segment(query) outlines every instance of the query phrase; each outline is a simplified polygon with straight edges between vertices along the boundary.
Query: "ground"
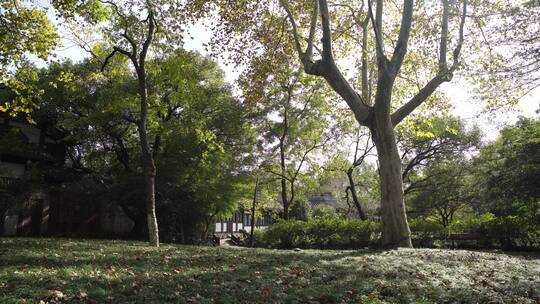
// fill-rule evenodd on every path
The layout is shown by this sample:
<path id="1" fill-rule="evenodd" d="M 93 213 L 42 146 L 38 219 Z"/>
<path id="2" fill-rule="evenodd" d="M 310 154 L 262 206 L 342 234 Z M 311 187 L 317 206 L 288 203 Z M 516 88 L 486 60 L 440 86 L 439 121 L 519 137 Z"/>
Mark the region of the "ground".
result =
<path id="1" fill-rule="evenodd" d="M 510 254 L 506 253 L 424 249 L 381 251 L 331 251 L 309 250 L 299 251 L 166 245 L 153 249 L 140 242 L 94 240 L 0 238 L 0 303 L 232 303 L 475 303 L 540 303 L 540 256 L 536 254 Z"/>

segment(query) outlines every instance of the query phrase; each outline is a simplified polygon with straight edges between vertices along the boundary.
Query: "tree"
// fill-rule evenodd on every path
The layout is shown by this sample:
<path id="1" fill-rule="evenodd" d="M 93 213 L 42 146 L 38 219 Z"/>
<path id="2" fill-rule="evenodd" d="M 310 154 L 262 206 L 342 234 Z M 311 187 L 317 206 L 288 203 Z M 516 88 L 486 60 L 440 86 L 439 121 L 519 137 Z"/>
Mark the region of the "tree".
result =
<path id="1" fill-rule="evenodd" d="M 378 216 L 379 194 L 377 172 L 376 167 L 368 161 L 364 161 L 368 155 L 369 151 L 364 150 L 364 146 L 360 148 L 356 146 L 358 141 L 352 143 L 354 147 L 359 149 L 345 152 L 340 150 L 336 153 L 326 154 L 327 159 L 320 169 L 312 168 L 309 175 L 316 177 L 315 186 L 312 192 L 316 194 L 327 193 L 331 193 L 339 201 L 341 201 L 349 207 L 347 213 L 350 218 L 359 218 L 364 221 L 369 216 Z M 357 161 L 353 162 L 346 156 L 352 152 Z"/>
<path id="2" fill-rule="evenodd" d="M 358 197 L 356 186 L 354 179 L 354 172 L 356 168 L 361 166 L 364 162 L 366 158 L 374 147 L 368 137 L 365 144 L 362 150 L 360 150 L 360 141 L 363 136 L 358 132 L 356 136 L 356 140 L 355 144 L 354 155 L 352 164 L 347 168 L 346 172 L 349 183 L 349 185 L 346 189 L 347 197 L 350 192 L 351 197 L 360 217 L 360 219 L 365 220 L 367 219 L 365 208 L 360 201 Z"/>
<path id="3" fill-rule="evenodd" d="M 102 70 L 104 70 L 111 59 L 118 54 L 128 58 L 135 72 L 137 80 L 137 90 L 139 97 L 139 110 L 136 118 L 128 115 L 128 119 L 137 126 L 145 184 L 146 209 L 149 234 L 149 241 L 152 246 L 159 246 L 159 235 L 155 203 L 155 190 L 156 170 L 154 156 L 157 142 L 159 142 L 159 137 L 155 138 L 153 148 L 151 145 L 148 130 L 148 73 L 146 64 L 151 46 L 162 43 L 167 39 L 178 39 L 177 35 L 179 23 L 174 21 L 178 14 L 171 17 L 171 13 L 179 9 L 173 2 L 163 3 L 159 1 L 125 1 L 121 2 L 109 1 L 87 1 L 69 0 L 63 1 L 59 0 L 55 2 L 57 8 L 61 9 L 64 17 L 73 18 L 72 14 L 77 13 L 83 16 L 89 24 L 99 24 L 94 4 L 106 6 L 110 13 L 101 30 L 105 41 L 112 45 L 112 50 L 103 61 Z"/>
<path id="4" fill-rule="evenodd" d="M 323 78 L 348 106 L 358 123 L 370 129 L 378 154 L 381 191 L 381 207 L 383 222 L 383 246 L 398 246 L 411 247 L 410 234 L 405 212 L 400 161 L 394 129 L 402 120 L 432 96 L 441 84 L 450 80 L 457 69 L 464 39 L 464 29 L 467 12 L 467 1 L 452 4 L 445 0 L 439 5 L 433 5 L 417 14 L 413 15 L 415 8 L 413 0 L 405 0 L 401 11 L 397 5 L 383 9 L 383 0 L 377 1 L 375 13 L 369 0 L 367 6 L 361 2 L 360 7 L 346 3 L 329 3 L 325 0 L 311 1 L 296 1 L 292 4 L 284 0 L 278 2 L 285 12 L 285 17 L 275 10 L 275 2 L 264 5 L 253 5 L 250 1 L 238 4 L 234 14 L 226 13 L 224 2 L 217 1 L 226 32 L 236 31 L 239 36 L 253 39 L 255 46 L 247 48 L 238 47 L 242 39 L 229 39 L 218 36 L 216 40 L 224 41 L 245 56 L 257 51 L 262 44 L 281 45 L 291 43 L 306 73 Z M 375 49 L 376 73 L 362 73 L 372 77 L 365 84 L 375 83 L 377 88 L 371 90 L 373 102 L 364 99 L 365 95 L 355 89 L 354 84 L 342 70 L 335 56 L 341 52 L 354 58 L 358 43 L 363 39 L 355 39 L 362 30 L 364 16 L 370 17 L 373 34 L 367 37 L 373 43 L 367 45 L 369 50 Z M 399 75 L 400 71 L 418 74 L 418 62 L 423 62 L 422 69 L 429 80 L 424 84 L 420 84 L 420 79 L 409 81 L 410 77 Z M 390 35 L 383 34 L 383 30 L 390 32 L 399 32 L 390 59 L 386 55 L 388 42 L 394 44 Z M 448 63 L 450 32 L 455 32 L 457 37 L 453 41 L 452 64 Z M 281 35 L 284 21 L 288 20 L 292 33 L 285 38 Z M 433 20 L 436 16 L 440 21 L 438 38 L 433 37 Z M 405 56 L 409 48 L 414 50 L 414 59 Z M 435 40 L 440 40 L 437 47 L 426 47 Z M 321 45 L 317 43 L 315 37 L 322 33 Z M 390 17 L 383 28 L 383 18 L 385 14 Z M 419 21 L 416 28 L 412 28 L 413 19 Z M 414 86 L 400 86 L 405 82 L 412 82 Z M 434 53 L 438 53 L 438 59 L 433 63 Z M 331 22 L 338 25 L 332 31 Z M 321 57 L 315 58 L 315 52 L 319 53 Z M 407 94 L 418 87 L 418 91 Z M 350 25 L 355 18 L 359 21 Z"/>
<path id="5" fill-rule="evenodd" d="M 383 223 L 383 246 L 412 247 L 404 203 L 401 163 L 396 142 L 394 128 L 407 116 L 425 101 L 443 83 L 452 79 L 453 72 L 457 69 L 464 35 L 464 27 L 467 10 L 467 1 L 463 2 L 462 11 L 458 19 L 458 37 L 453 54 L 453 62 L 449 67 L 447 59 L 451 4 L 446 0 L 442 0 L 442 11 L 439 47 L 439 60 L 436 74 L 417 94 L 395 111 L 392 110 L 392 95 L 395 81 L 403 63 L 407 49 L 412 27 L 414 4 L 412 0 L 404 0 L 398 37 L 390 58 L 387 57 L 383 36 L 383 0 L 377 0 L 375 15 L 370 4 L 368 9 L 374 33 L 377 64 L 377 84 L 373 107 L 359 95 L 343 75 L 335 60 L 334 55 L 330 13 L 327 0 L 313 1 L 309 33 L 305 49 L 302 46 L 303 39 L 298 29 L 296 18 L 287 2 L 283 0 L 279 1 L 286 12 L 291 25 L 297 53 L 306 73 L 324 78 L 334 91 L 344 99 L 358 122 L 370 129 L 378 154 L 381 189 L 381 207 Z M 320 14 L 322 41 L 321 59 L 313 59 L 314 39 L 317 33 L 317 22 Z"/>
<path id="6" fill-rule="evenodd" d="M 499 137 L 493 142 L 484 146 L 474 164 L 475 178 L 479 181 L 477 190 L 478 196 L 475 208 L 476 212 L 491 212 L 498 216 L 504 216 L 522 213 L 535 214 L 540 210 L 539 202 L 540 192 L 540 120 L 536 118 L 527 118 L 521 117 L 516 125 L 507 127 L 501 130 Z"/>
<path id="7" fill-rule="evenodd" d="M 277 151 L 278 159 L 278 170 L 274 170 L 270 164 L 269 171 L 279 177 L 281 189 L 280 197 L 283 207 L 283 219 L 289 219 L 289 208 L 297 198 L 297 192 L 296 185 L 303 168 L 317 150 L 322 148 L 332 139 L 332 130 L 328 122 L 329 109 L 323 99 L 323 93 L 315 89 L 308 91 L 305 84 L 313 80 L 301 78 L 296 71 L 290 75 L 276 75 L 275 84 L 272 83 L 265 103 L 268 108 L 268 118 L 264 125 L 263 133 L 267 144 L 268 153 L 273 155 Z"/>
<path id="8" fill-rule="evenodd" d="M 461 120 L 457 117 L 445 115 L 429 115 L 425 116 L 420 114 L 418 115 L 413 115 L 397 128 L 397 141 L 401 151 L 402 166 L 403 168 L 402 176 L 404 181 L 404 191 L 405 195 L 429 183 L 432 176 L 421 170 L 432 166 L 439 162 L 451 160 L 458 155 L 472 154 L 480 148 L 481 140 L 481 130 L 476 126 L 468 129 Z M 438 170 L 433 170 L 434 174 L 438 174 Z"/>
<path id="9" fill-rule="evenodd" d="M 156 167 L 160 174 L 156 179 L 156 202 L 159 221 L 165 223 L 159 234 L 168 241 L 195 242 L 203 241 L 215 217 L 228 215 L 236 209 L 244 190 L 240 185 L 246 178 L 246 166 L 251 163 L 250 155 L 253 144 L 253 133 L 246 117 L 244 107 L 238 99 L 233 97 L 231 86 L 224 82 L 224 75 L 215 62 L 194 52 L 178 50 L 147 62 L 149 111 L 148 118 L 149 137 L 158 138 L 153 144 Z M 31 100 L 39 106 L 34 117 L 45 116 L 55 121 L 57 126 L 69 134 L 70 144 L 69 156 L 71 165 L 84 168 L 89 175 L 88 179 L 98 185 L 88 195 L 88 203 L 118 204 L 135 223 L 134 237 L 144 237 L 145 224 L 144 183 L 141 175 L 140 152 L 137 127 L 127 115 L 138 109 L 137 77 L 130 69 L 130 64 L 125 57 L 116 56 L 111 59 L 105 71 L 100 71 L 102 64 L 99 59 L 106 50 L 96 47 L 94 51 L 98 57 L 76 64 L 70 62 L 56 63 L 37 71 L 38 80 L 32 85 L 45 92 L 42 97 Z M 87 184 L 66 183 L 66 192 L 74 193 L 82 188 L 88 189 Z"/>
<path id="10" fill-rule="evenodd" d="M 423 180 L 422 185 L 415 188 L 409 192 L 410 202 L 408 202 L 412 209 L 417 213 L 421 213 L 434 216 L 438 220 L 440 224 L 446 227 L 452 222 L 457 211 L 465 207 L 472 197 L 471 191 L 474 191 L 471 185 L 470 163 L 463 159 L 463 154 L 446 159 L 442 159 L 438 162 L 431 163 L 428 167 L 424 168 L 421 173 L 417 178 Z"/>

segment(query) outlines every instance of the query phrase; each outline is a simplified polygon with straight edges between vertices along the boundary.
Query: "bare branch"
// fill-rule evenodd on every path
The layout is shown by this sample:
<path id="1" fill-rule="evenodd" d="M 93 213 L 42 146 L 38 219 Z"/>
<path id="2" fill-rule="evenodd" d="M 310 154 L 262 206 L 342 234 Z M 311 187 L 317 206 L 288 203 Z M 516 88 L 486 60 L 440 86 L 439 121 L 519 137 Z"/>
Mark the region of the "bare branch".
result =
<path id="1" fill-rule="evenodd" d="M 467 10 L 467 0 L 463 0 L 462 14 L 461 17 L 459 32 L 458 44 L 454 50 L 453 55 L 453 63 L 450 72 L 453 72 L 457 67 L 459 62 L 459 58 L 464 39 L 464 29 Z"/>
<path id="2" fill-rule="evenodd" d="M 117 46 L 115 46 L 114 45 L 113 50 L 122 54 L 133 60 L 133 59 L 137 59 L 134 57 L 133 58 L 133 54 Z"/>
<path id="3" fill-rule="evenodd" d="M 100 70 L 101 70 L 102 73 L 108 64 L 109 62 L 109 61 L 117 52 L 117 51 L 115 48 L 105 59 L 102 65 Z"/>
<path id="4" fill-rule="evenodd" d="M 449 0 L 442 0 L 443 4 L 443 13 L 440 44 L 439 65 L 439 73 L 447 71 L 447 59 L 446 59 L 448 36 L 448 24 L 449 4 Z"/>
<path id="5" fill-rule="evenodd" d="M 298 33 L 296 22 L 286 0 L 280 0 L 280 3 L 286 12 L 288 18 L 291 24 L 292 28 L 292 32 L 295 44 L 295 47 L 301 59 L 304 55 L 304 54 L 302 50 Z"/>
<path id="6" fill-rule="evenodd" d="M 407 47 L 410 34 L 410 30 L 412 25 L 413 5 L 413 0 L 404 0 L 404 6 L 402 16 L 401 24 L 397 42 L 391 59 L 392 73 L 395 77 L 399 71 L 401 67 L 404 57 L 407 51 Z"/>
<path id="7" fill-rule="evenodd" d="M 127 28 L 122 35 L 122 37 L 123 37 L 128 41 L 132 48 L 132 53 L 134 57 L 137 51 L 137 46 L 135 42 L 131 36 L 127 33 Z"/>
<path id="8" fill-rule="evenodd" d="M 330 20 L 328 9 L 327 0 L 319 0 L 320 12 L 322 27 L 322 31 L 323 35 L 322 39 L 323 51 L 322 56 L 323 60 L 329 62 L 333 62 L 332 43 L 331 31 Z"/>
<path id="9" fill-rule="evenodd" d="M 438 75 L 432 79 L 411 99 L 405 104 L 397 110 L 391 115 L 393 125 L 396 126 L 408 115 L 424 102 L 442 83 L 446 81 L 444 76 Z"/>
<path id="10" fill-rule="evenodd" d="M 292 180 L 294 181 L 296 180 L 303 165 L 306 159 L 308 154 L 314 150 L 322 147 L 330 140 L 330 137 L 328 137 L 320 143 L 316 143 L 309 148 L 305 151 L 298 166 L 295 172 L 292 176 Z"/>
<path id="11" fill-rule="evenodd" d="M 147 19 L 148 25 L 148 31 L 146 39 L 143 44 L 141 52 L 139 56 L 140 60 L 140 64 L 143 65 L 146 59 L 146 55 L 148 51 L 150 45 L 153 39 L 155 27 L 155 21 L 154 16 L 152 11 L 150 11 L 150 12 Z"/>
<path id="12" fill-rule="evenodd" d="M 380 0 L 377 1 L 377 15 L 376 20 L 373 14 L 371 0 L 368 0 L 368 4 L 369 16 L 372 22 L 374 30 L 376 43 L 376 49 L 377 57 L 382 64 L 385 69 L 388 61 L 384 52 L 384 46 L 381 33 L 382 29 L 382 1 Z"/>
<path id="13" fill-rule="evenodd" d="M 265 171 L 272 174 L 284 179 L 290 182 L 291 182 L 291 179 L 287 176 L 285 175 L 266 168 Z"/>
<path id="14" fill-rule="evenodd" d="M 453 71 L 457 68 L 460 54 L 463 42 L 463 35 L 466 16 L 467 8 L 467 0 L 464 0 L 463 5 L 463 9 L 460 24 L 458 43 L 453 53 L 454 59 L 453 66 L 449 69 L 439 70 L 436 76 L 431 79 L 415 96 L 391 115 L 393 125 L 395 126 L 401 122 L 402 120 L 419 106 L 443 83 L 451 80 Z M 445 17 L 443 15 L 443 28 L 442 32 L 444 32 L 444 21 Z M 445 35 L 441 34 L 441 39 Z"/>
<path id="15" fill-rule="evenodd" d="M 318 0 L 314 0 L 314 7 L 312 13 L 310 26 L 310 30 L 308 39 L 308 43 L 305 55 L 309 59 L 311 59 L 313 55 L 313 42 L 316 30 L 317 21 L 318 13 Z"/>
<path id="16" fill-rule="evenodd" d="M 369 16 L 367 16 L 365 20 L 361 25 L 362 31 L 362 55 L 361 59 L 362 65 L 361 70 L 362 80 L 362 96 L 365 103 L 369 105 L 371 104 L 370 100 L 369 83 L 369 75 L 368 70 L 369 72 L 368 59 L 368 34 Z"/>

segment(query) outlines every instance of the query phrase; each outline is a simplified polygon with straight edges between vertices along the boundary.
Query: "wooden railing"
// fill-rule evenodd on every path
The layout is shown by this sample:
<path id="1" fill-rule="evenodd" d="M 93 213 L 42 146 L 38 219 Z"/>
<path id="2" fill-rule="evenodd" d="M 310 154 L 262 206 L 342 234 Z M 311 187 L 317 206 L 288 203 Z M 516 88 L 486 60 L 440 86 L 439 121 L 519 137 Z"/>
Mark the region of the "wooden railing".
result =
<path id="1" fill-rule="evenodd" d="M 0 190 L 3 190 L 7 189 L 12 186 L 16 182 L 16 178 L 6 177 L 4 177 L 0 176 Z"/>

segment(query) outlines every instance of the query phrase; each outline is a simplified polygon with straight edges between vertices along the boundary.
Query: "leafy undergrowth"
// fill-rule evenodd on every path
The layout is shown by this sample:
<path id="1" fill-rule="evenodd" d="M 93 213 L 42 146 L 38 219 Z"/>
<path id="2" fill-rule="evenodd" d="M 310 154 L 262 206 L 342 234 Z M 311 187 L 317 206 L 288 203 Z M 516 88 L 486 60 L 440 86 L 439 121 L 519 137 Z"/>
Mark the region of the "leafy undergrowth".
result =
<path id="1" fill-rule="evenodd" d="M 0 238 L 0 303 L 264 303 L 538 303 L 540 299 L 540 260 L 538 255 L 528 255 L 481 252 L 421 249 L 415 250 L 371 251 L 323 251 L 315 250 L 295 251 L 237 248 L 221 248 L 167 245 L 151 249 L 141 242 L 90 240 Z"/>

